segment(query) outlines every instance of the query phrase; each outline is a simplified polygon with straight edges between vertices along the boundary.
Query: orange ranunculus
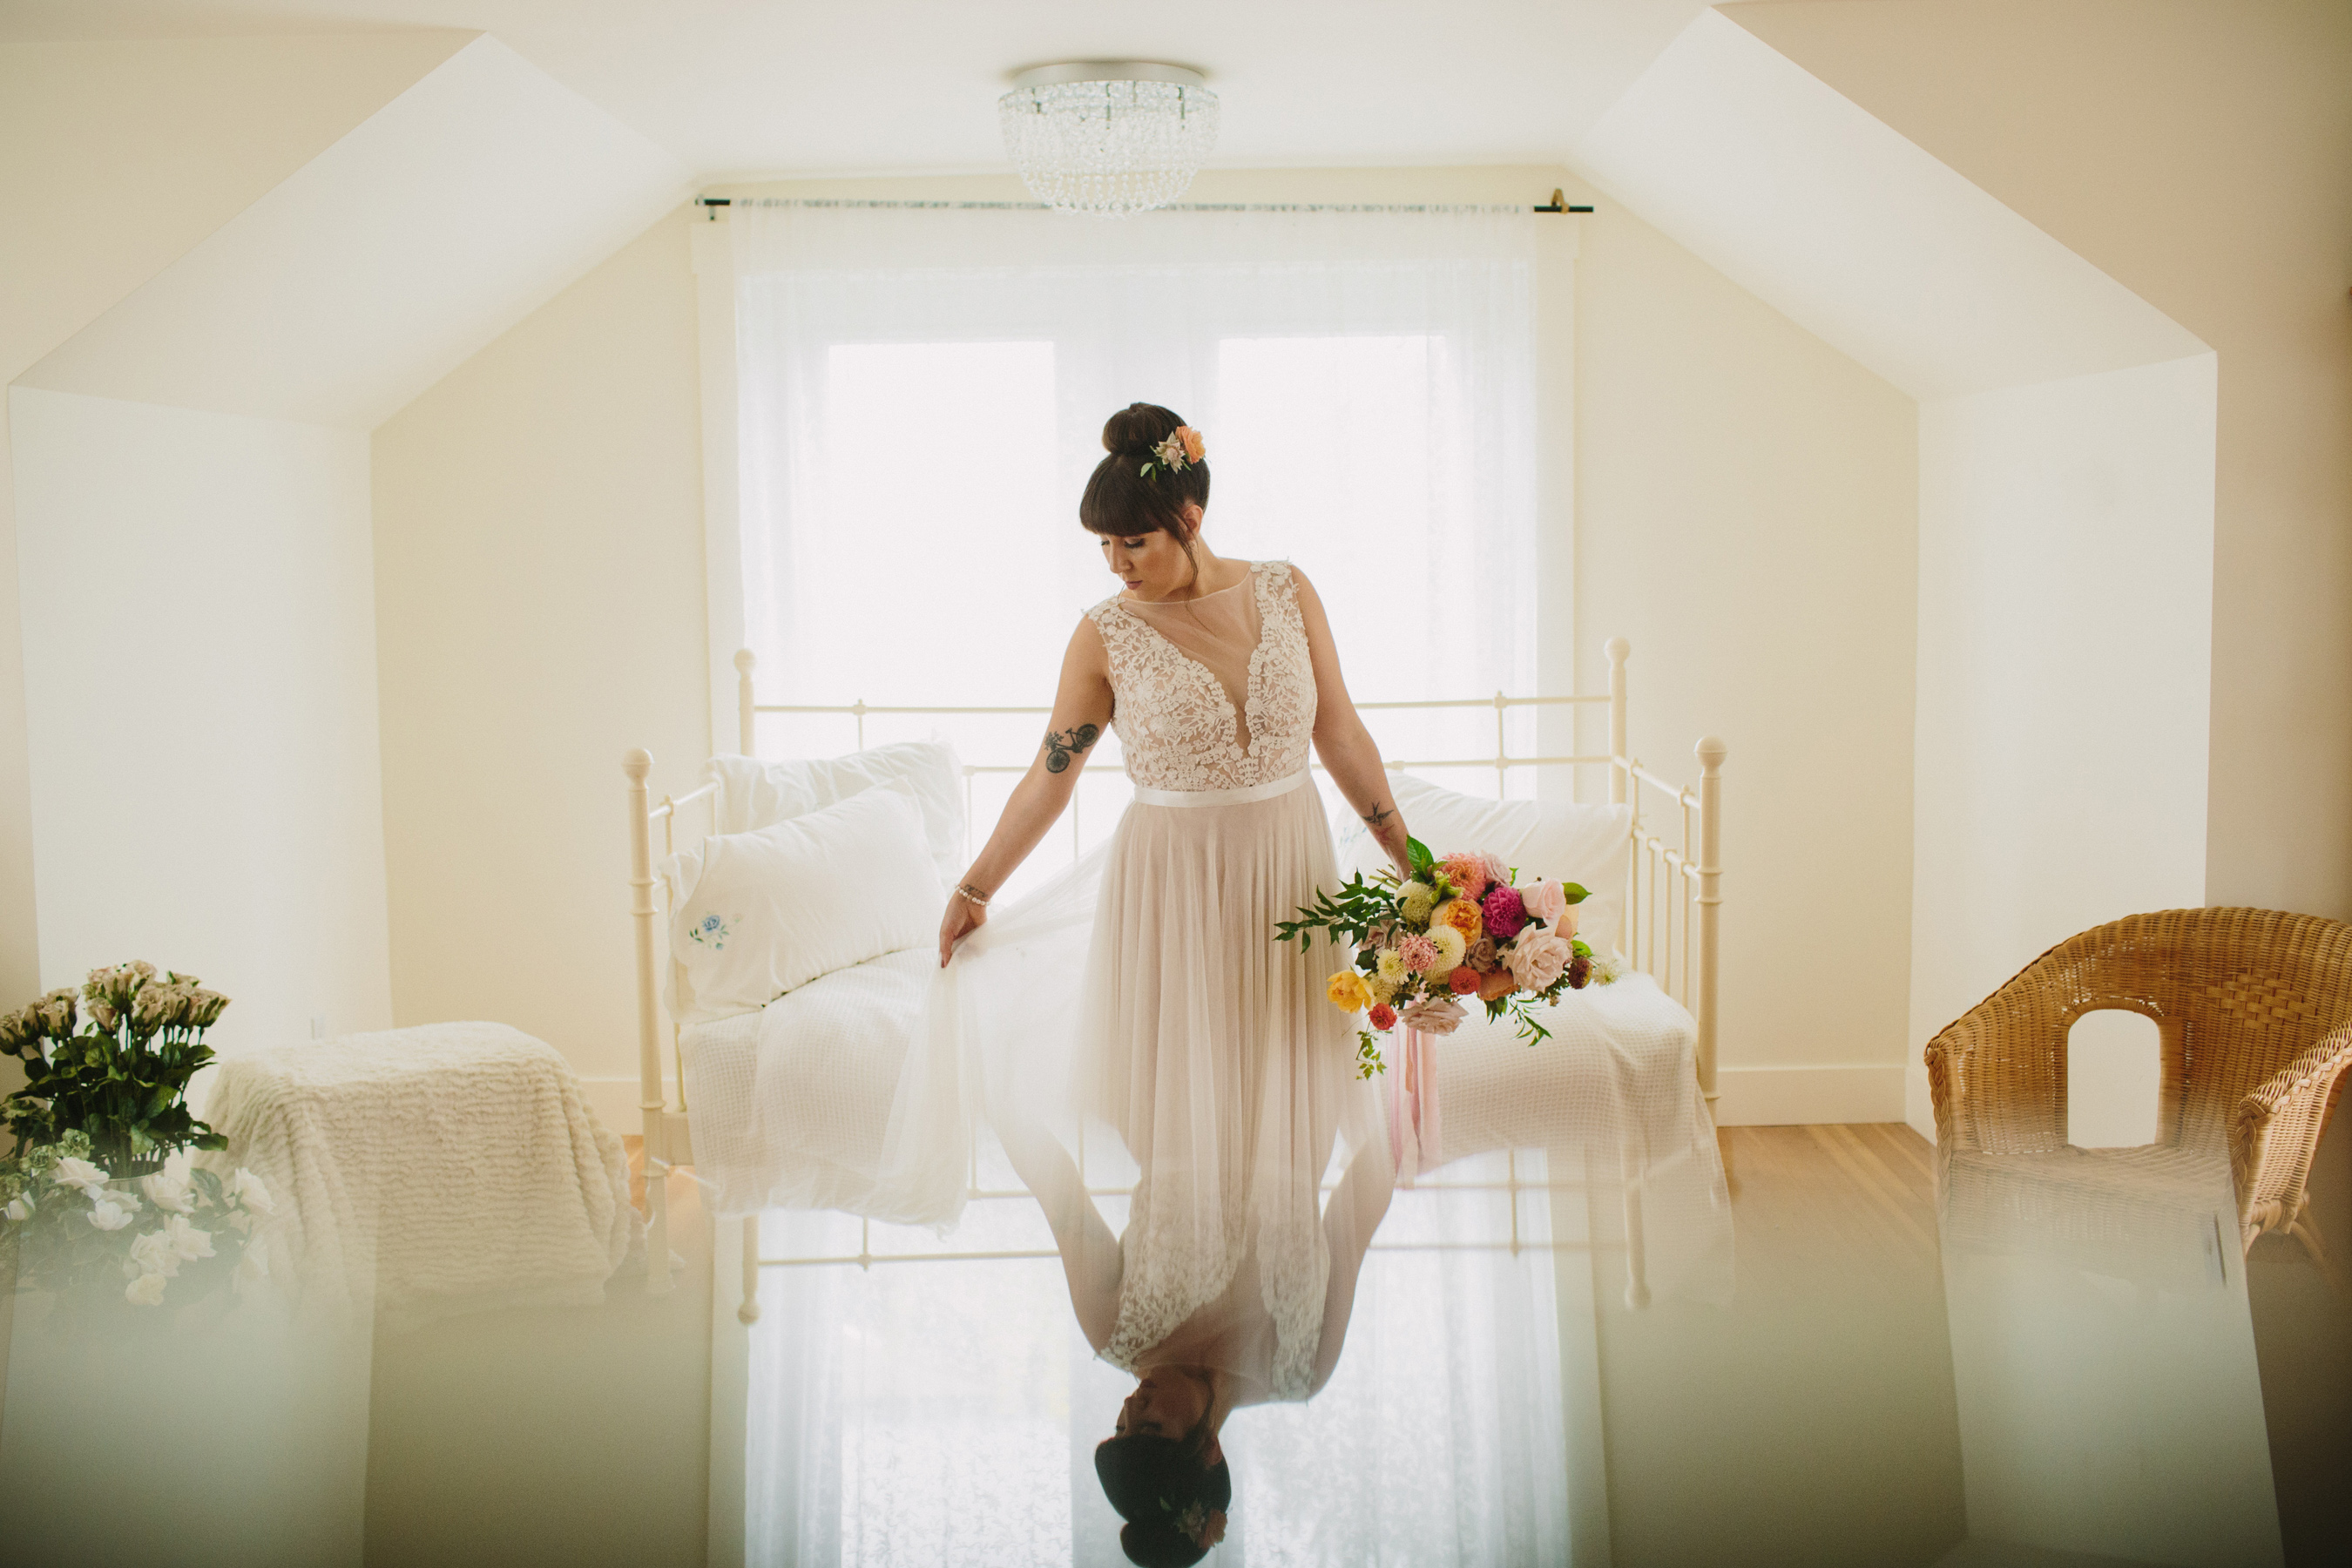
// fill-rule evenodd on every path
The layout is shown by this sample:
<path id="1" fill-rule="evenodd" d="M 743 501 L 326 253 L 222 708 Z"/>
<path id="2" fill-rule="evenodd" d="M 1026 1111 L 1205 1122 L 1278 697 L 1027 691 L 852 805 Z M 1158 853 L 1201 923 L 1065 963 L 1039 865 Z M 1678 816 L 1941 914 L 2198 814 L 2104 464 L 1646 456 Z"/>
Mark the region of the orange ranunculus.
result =
<path id="1" fill-rule="evenodd" d="M 1454 994 L 1461 995 L 1472 994 L 1480 990 L 1482 978 L 1476 971 L 1465 963 L 1451 971 L 1447 977 L 1448 989 Z"/>
<path id="2" fill-rule="evenodd" d="M 1466 898 L 1456 898 L 1440 905 L 1432 914 L 1433 922 L 1450 926 L 1459 931 L 1466 944 L 1477 942 L 1483 934 L 1483 918 L 1477 902 Z"/>

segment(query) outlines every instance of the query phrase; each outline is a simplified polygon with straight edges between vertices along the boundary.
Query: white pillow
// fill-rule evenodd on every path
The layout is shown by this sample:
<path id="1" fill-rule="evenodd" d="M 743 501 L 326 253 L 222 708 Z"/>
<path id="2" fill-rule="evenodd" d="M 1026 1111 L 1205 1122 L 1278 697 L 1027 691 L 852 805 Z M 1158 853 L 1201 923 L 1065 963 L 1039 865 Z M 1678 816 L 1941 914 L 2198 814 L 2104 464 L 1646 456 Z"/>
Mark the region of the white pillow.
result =
<path id="1" fill-rule="evenodd" d="M 892 780 L 904 781 L 920 809 L 926 839 L 942 889 L 952 887 L 964 874 L 964 781 L 961 763 L 948 742 L 931 741 L 898 742 L 829 759 L 772 761 L 733 755 L 711 757 L 705 776 L 719 782 L 719 831 L 730 834 L 754 831 L 811 812 Z"/>
<path id="2" fill-rule="evenodd" d="M 1410 834 L 1439 856 L 1460 850 L 1488 851 L 1518 869 L 1522 880 L 1535 877 L 1580 883 L 1591 895 L 1577 908 L 1579 934 L 1597 953 L 1607 954 L 1619 942 L 1631 853 L 1631 805 L 1488 799 L 1453 792 L 1408 773 L 1391 773 L 1397 805 Z M 1339 846 L 1342 872 L 1370 872 L 1390 863 L 1375 840 L 1360 827 Z"/>
<path id="3" fill-rule="evenodd" d="M 755 831 L 711 837 L 694 850 L 666 858 L 657 869 L 668 894 L 671 965 L 670 1010 L 681 1026 L 750 1012 L 823 974 L 922 944 L 932 936 L 940 915 L 940 893 L 924 840 L 922 815 L 908 784 L 897 780 Z"/>

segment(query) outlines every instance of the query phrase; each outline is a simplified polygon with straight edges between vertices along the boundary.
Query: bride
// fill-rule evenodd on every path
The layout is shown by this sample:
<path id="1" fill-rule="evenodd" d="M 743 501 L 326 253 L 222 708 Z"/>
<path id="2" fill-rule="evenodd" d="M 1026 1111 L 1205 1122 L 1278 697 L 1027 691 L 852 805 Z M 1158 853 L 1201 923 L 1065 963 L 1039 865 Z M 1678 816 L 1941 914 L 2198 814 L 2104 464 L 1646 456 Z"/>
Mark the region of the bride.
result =
<path id="1" fill-rule="evenodd" d="M 1123 589 L 1087 611 L 1070 639 L 1045 740 L 946 911 L 939 936 L 941 966 L 986 920 L 988 899 L 1050 830 L 1105 728 L 1118 731 L 1136 795 L 1108 847 L 1082 982 L 1066 1099 L 1114 1129 L 1139 1170 L 1123 1235 L 1114 1236 L 1085 1190 L 1078 1167 L 1023 1095 L 1001 1096 L 991 1113 L 1011 1161 L 1051 1222 L 1080 1325 L 1099 1355 L 1139 1377 L 1096 1461 L 1107 1495 L 1129 1521 L 1121 1542 L 1137 1563 L 1192 1563 L 1222 1534 L 1232 1487 L 1216 1436 L 1228 1411 L 1255 1402 L 1308 1399 L 1337 1364 L 1365 1250 L 1394 1186 L 1382 1115 L 1373 1087 L 1359 1079 L 1347 1017 L 1324 998 L 1321 968 L 1274 942 L 1274 926 L 1338 880 L 1328 818 L 1307 772 L 1308 745 L 1402 872 L 1408 840 L 1377 749 L 1348 698 L 1324 609 L 1305 576 L 1287 563 L 1220 558 L 1202 538 L 1211 476 L 1201 437 L 1169 409 L 1138 403 L 1111 416 L 1078 512 Z M 1337 1146 L 1345 1172 L 1328 1205 L 1318 1201 Z"/>

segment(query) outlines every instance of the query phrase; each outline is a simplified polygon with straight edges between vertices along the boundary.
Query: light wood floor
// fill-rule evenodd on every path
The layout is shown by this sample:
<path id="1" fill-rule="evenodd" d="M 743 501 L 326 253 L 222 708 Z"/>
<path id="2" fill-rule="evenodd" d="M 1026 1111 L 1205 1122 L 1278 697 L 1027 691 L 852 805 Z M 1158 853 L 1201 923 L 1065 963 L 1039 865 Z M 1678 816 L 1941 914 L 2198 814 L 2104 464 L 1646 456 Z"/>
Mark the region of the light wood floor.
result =
<path id="1" fill-rule="evenodd" d="M 1718 1132 L 1730 1180 L 1742 1268 L 1812 1267 L 1828 1258 L 1894 1281 L 1937 1288 L 1939 1266 L 1931 1146 L 1906 1124 L 1890 1123 L 1730 1127 Z"/>

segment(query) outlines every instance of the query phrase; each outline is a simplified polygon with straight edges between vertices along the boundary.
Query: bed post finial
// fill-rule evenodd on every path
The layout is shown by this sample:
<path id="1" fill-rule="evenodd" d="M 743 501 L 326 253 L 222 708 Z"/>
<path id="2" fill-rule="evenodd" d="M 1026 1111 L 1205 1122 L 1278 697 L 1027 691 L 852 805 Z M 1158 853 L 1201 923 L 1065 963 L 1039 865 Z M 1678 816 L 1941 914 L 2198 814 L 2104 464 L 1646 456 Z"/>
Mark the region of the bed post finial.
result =
<path id="1" fill-rule="evenodd" d="M 1721 770 L 1728 751 L 1724 740 L 1708 735 L 1697 742 L 1695 751 L 1701 766 L 1699 865 L 1698 868 L 1699 949 L 1696 973 L 1696 1055 L 1700 1084 L 1713 1121 L 1717 1095 L 1717 1082 L 1718 940 L 1720 903 Z"/>
<path id="2" fill-rule="evenodd" d="M 648 751 L 640 747 L 631 749 L 625 753 L 622 763 L 625 774 L 633 781 L 643 782 L 649 774 L 653 760 Z"/>
<path id="3" fill-rule="evenodd" d="M 753 693 L 753 671 L 756 665 L 756 655 L 749 647 L 737 649 L 732 661 L 738 672 L 739 754 L 748 757 L 756 754 L 755 735 L 756 720 Z"/>

